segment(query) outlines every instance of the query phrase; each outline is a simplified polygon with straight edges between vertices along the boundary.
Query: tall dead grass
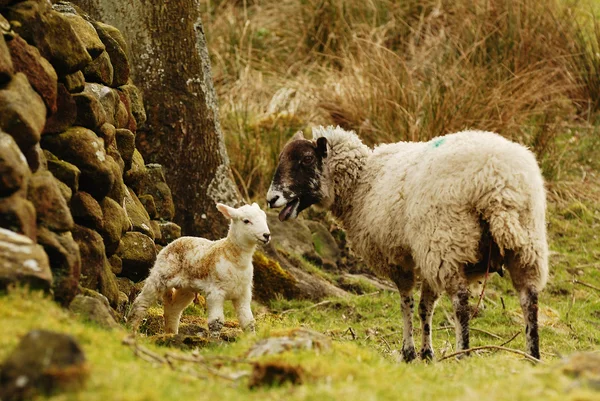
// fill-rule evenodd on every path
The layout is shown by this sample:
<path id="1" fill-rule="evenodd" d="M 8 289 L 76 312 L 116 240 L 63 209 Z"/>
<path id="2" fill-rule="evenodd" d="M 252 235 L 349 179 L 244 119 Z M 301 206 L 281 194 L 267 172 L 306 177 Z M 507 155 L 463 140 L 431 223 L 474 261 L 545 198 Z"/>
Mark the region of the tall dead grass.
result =
<path id="1" fill-rule="evenodd" d="M 213 62 L 213 72 L 221 103 L 221 118 L 237 182 L 248 199 L 264 194 L 282 144 L 297 130 L 316 124 L 337 124 L 356 131 L 369 144 L 402 140 L 422 140 L 468 128 L 494 131 L 529 146 L 539 155 L 546 176 L 553 180 L 565 172 L 565 154 L 577 154 L 564 149 L 590 140 L 568 140 L 593 134 L 600 106 L 600 32 L 597 21 L 586 17 L 587 8 L 562 0 L 409 0 L 400 2 L 392 0 L 231 0 L 203 1 L 206 11 L 204 21 Z"/>

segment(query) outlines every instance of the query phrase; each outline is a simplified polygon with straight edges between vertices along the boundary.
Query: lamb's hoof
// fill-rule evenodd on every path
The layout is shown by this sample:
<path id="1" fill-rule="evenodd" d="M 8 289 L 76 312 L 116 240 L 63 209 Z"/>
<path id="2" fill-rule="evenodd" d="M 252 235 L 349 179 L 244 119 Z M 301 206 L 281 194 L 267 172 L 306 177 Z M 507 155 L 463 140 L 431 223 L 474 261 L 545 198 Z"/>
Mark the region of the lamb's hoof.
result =
<path id="1" fill-rule="evenodd" d="M 416 353 L 414 346 L 412 347 L 403 348 L 402 351 L 403 361 L 407 363 L 408 363 L 416 359 L 417 354 Z"/>
<path id="2" fill-rule="evenodd" d="M 253 322 L 244 327 L 243 330 L 245 333 L 254 334 L 255 334 L 256 330 L 255 327 L 255 323 Z"/>
<path id="3" fill-rule="evenodd" d="M 210 332 L 210 336 L 214 338 L 219 338 L 221 330 L 222 330 L 224 323 L 220 320 L 215 320 L 208 323 L 208 327 Z"/>
<path id="4" fill-rule="evenodd" d="M 427 362 L 432 362 L 434 359 L 434 352 L 432 349 L 428 348 L 423 348 L 420 353 L 421 359 Z"/>

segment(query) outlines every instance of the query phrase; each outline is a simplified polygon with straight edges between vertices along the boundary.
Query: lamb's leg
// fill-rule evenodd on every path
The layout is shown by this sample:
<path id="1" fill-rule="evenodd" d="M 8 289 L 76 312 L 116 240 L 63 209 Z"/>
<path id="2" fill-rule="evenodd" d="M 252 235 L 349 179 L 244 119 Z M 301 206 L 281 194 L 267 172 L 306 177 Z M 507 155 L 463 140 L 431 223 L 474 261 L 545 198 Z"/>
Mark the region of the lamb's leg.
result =
<path id="1" fill-rule="evenodd" d="M 239 323 L 243 330 L 250 332 L 255 332 L 255 320 L 251 308 L 251 290 L 249 289 L 244 295 L 239 298 L 233 300 L 234 307 L 236 311 Z"/>
<path id="2" fill-rule="evenodd" d="M 224 324 L 224 318 L 223 307 L 225 298 L 224 294 L 218 291 L 212 291 L 206 295 L 206 300 L 208 312 L 208 326 L 212 336 L 218 336 Z"/>
<path id="3" fill-rule="evenodd" d="M 147 310 L 158 298 L 165 290 L 159 283 L 157 278 L 150 276 L 146 281 L 142 290 L 135 300 L 128 314 L 127 320 L 134 333 L 138 331 L 141 321 L 145 316 Z"/>
<path id="4" fill-rule="evenodd" d="M 419 313 L 421 321 L 422 333 L 422 348 L 420 353 L 422 360 L 433 360 L 434 356 L 434 352 L 432 344 L 432 319 L 436 301 L 438 299 L 438 295 L 424 279 L 422 283 L 421 296 L 419 306 Z"/>
<path id="5" fill-rule="evenodd" d="M 466 278 L 460 277 L 456 281 L 450 290 L 450 293 L 454 310 L 456 341 L 456 350 L 459 351 L 469 349 L 469 321 L 470 317 L 468 284 Z"/>
<path id="6" fill-rule="evenodd" d="M 180 320 L 183 311 L 193 300 L 195 296 L 195 292 L 188 289 L 172 289 L 164 293 L 163 297 L 165 332 L 168 333 L 177 334 Z"/>
<path id="7" fill-rule="evenodd" d="M 399 290 L 401 298 L 401 308 L 403 320 L 403 339 L 402 354 L 404 362 L 409 362 L 416 358 L 416 354 L 413 336 L 413 321 L 414 301 L 412 293 L 415 280 L 413 270 L 402 270 L 401 267 L 392 267 L 390 276 L 397 286 Z"/>

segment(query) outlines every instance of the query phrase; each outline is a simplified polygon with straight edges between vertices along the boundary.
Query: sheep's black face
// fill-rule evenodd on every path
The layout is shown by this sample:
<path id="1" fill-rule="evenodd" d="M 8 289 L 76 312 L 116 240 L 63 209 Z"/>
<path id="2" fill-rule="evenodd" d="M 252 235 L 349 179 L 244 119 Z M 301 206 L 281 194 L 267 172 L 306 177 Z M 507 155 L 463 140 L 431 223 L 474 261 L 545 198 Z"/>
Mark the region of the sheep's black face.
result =
<path id="1" fill-rule="evenodd" d="M 286 144 L 280 155 L 279 162 L 267 195 L 267 202 L 271 208 L 284 207 L 278 217 L 282 221 L 297 217 L 300 212 L 312 205 L 320 203 L 323 198 L 322 183 L 324 160 L 327 155 L 327 142 L 325 138 L 320 138 L 314 142 L 303 139 L 298 133 L 291 141 Z"/>

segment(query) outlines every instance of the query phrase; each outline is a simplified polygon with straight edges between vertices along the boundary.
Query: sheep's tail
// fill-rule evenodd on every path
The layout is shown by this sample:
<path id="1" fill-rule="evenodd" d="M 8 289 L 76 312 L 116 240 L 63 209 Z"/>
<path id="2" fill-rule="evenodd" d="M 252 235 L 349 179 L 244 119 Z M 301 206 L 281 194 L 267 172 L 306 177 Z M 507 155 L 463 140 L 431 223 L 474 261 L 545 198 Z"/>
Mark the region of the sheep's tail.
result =
<path id="1" fill-rule="evenodd" d="M 127 320 L 134 333 L 138 331 L 140 325 L 142 320 L 145 316 L 148 308 L 155 303 L 158 298 L 163 294 L 165 289 L 161 282 L 160 278 L 158 274 L 151 274 L 157 269 L 153 269 L 146 280 L 143 288 L 134 301 L 127 317 Z"/>

